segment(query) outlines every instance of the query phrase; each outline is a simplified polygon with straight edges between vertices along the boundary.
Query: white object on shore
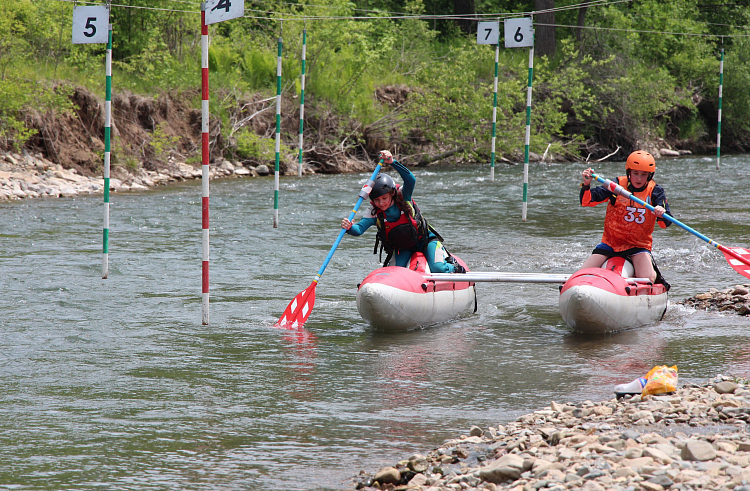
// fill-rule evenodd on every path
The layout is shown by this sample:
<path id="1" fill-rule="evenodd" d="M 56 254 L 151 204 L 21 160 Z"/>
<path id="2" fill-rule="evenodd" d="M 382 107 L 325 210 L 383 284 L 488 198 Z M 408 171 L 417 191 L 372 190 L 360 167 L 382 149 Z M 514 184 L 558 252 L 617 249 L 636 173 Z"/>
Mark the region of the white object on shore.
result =
<path id="1" fill-rule="evenodd" d="M 647 379 L 642 377 L 641 377 L 634 380 L 627 384 L 622 384 L 615 387 L 614 391 L 617 397 L 621 397 L 625 395 L 634 395 L 641 394 L 643 389 L 647 383 Z"/>

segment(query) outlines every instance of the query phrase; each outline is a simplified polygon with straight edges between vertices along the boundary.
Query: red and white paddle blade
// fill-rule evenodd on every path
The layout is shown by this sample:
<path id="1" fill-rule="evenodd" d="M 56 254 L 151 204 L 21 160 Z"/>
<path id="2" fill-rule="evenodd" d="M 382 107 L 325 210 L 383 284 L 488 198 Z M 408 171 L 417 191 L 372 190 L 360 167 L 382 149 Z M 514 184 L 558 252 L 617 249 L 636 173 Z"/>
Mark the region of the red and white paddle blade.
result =
<path id="1" fill-rule="evenodd" d="M 732 268 L 740 274 L 750 279 L 750 250 L 743 248 L 733 247 L 729 247 L 728 250 L 745 260 L 744 262 L 738 259 L 734 255 L 722 250 L 725 257 Z"/>
<path id="2" fill-rule="evenodd" d="M 288 329 L 295 329 L 304 325 L 311 313 L 315 302 L 315 289 L 318 283 L 314 281 L 309 287 L 298 294 L 290 303 L 285 310 L 278 322 L 273 326 Z"/>

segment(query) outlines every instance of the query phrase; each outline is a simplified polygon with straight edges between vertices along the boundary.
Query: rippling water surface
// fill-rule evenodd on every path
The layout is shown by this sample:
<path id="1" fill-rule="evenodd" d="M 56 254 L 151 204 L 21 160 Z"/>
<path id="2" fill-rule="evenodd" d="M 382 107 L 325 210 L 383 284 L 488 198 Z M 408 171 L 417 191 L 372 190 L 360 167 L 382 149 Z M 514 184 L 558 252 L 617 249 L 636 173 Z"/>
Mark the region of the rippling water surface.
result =
<path id="1" fill-rule="evenodd" d="M 0 487 L 31 489 L 246 489 L 283 490 L 349 489 L 360 468 L 370 472 L 468 431 L 470 424 L 486 426 L 505 422 L 550 402 L 609 398 L 613 384 L 630 381 L 656 364 L 677 364 L 682 381 L 700 381 L 719 372 L 750 377 L 750 319 L 673 306 L 659 325 L 603 337 L 585 337 L 570 333 L 559 316 L 555 285 L 479 284 L 479 312 L 458 321 L 409 334 L 372 333 L 356 312 L 356 284 L 377 265 L 372 230 L 360 239 L 346 236 L 319 284 L 315 309 L 304 331 L 293 332 L 271 328 L 290 300 L 312 280 L 337 234 L 340 219 L 349 212 L 366 174 L 282 179 L 280 229 L 272 229 L 272 179 L 213 181 L 211 189 L 211 326 L 201 326 L 201 220 L 199 182 L 112 197 L 109 280 L 101 280 L 102 197 L 0 203 L 0 340 Z M 486 166 L 419 168 L 416 200 L 452 250 L 478 271 L 573 273 L 600 239 L 605 207 L 583 209 L 578 206 L 580 164 L 531 165 L 528 222 L 520 222 L 522 167 L 498 167 L 494 184 Z M 674 213 L 682 221 L 726 246 L 750 246 L 750 157 L 726 157 L 718 173 L 711 157 L 658 161 L 657 181 L 664 186 Z M 721 253 L 677 227 L 655 231 L 655 255 L 672 288 L 672 301 L 708 290 L 748 282 L 729 268 Z M 620 174 L 624 164 L 600 164 L 597 170 L 610 178 Z"/>

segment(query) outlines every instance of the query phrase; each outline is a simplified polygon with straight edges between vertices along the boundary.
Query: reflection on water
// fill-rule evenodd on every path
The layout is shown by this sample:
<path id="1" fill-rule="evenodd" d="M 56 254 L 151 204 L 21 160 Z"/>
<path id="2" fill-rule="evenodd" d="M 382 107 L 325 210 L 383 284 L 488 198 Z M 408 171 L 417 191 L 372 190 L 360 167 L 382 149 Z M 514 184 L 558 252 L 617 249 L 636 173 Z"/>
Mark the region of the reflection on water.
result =
<path id="1" fill-rule="evenodd" d="M 657 364 L 678 364 L 682 381 L 698 381 L 720 372 L 750 377 L 750 337 L 747 318 L 671 306 L 660 325 L 592 338 L 568 332 L 557 311 L 558 289 L 553 285 L 480 284 L 478 313 L 428 330 L 397 334 L 372 333 L 356 314 L 355 287 L 378 263 L 371 253 L 374 234 L 344 239 L 316 289 L 317 302 L 305 330 L 284 330 L 271 327 L 291 299 L 313 279 L 367 175 L 305 177 L 304 187 L 296 178 L 282 179 L 280 229 L 271 228 L 273 195 L 271 179 L 213 182 L 211 206 L 211 326 L 200 326 L 200 188 L 196 182 L 139 194 L 112 196 L 109 281 L 100 280 L 102 197 L 2 203 L 3 224 L 0 234 L 0 299 L 3 349 L 0 353 L 0 455 L 0 484 L 43 489 L 113 487 L 136 489 L 344 489 L 360 469 L 372 470 L 466 432 L 472 424 L 497 425 L 550 402 L 609 398 L 614 385 L 632 380 Z M 580 167 L 545 163 L 531 167 L 528 222 L 520 223 L 521 169 L 496 168 L 496 183 L 487 181 L 487 166 L 419 169 L 416 195 L 427 217 L 446 239 L 446 246 L 476 270 L 557 273 L 574 272 L 601 237 L 604 209 L 581 209 L 577 202 Z M 750 245 L 750 209 L 745 190 L 735 184 L 750 174 L 750 158 L 726 157 L 720 173 L 701 158 L 660 161 L 658 176 L 677 218 L 725 245 Z M 672 300 L 746 281 L 729 268 L 720 253 L 676 227 L 655 232 L 655 257 L 673 287 Z M 609 178 L 620 173 L 623 164 L 601 164 L 597 170 Z"/>

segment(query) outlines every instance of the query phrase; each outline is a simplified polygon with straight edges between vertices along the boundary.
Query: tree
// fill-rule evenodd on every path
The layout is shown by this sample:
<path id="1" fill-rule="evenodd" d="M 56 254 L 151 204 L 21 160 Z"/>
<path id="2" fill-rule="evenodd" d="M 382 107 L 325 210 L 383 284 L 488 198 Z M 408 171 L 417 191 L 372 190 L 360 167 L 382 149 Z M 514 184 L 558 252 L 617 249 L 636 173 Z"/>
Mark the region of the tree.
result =
<path id="1" fill-rule="evenodd" d="M 453 0 L 454 10 L 454 15 L 459 15 L 474 16 L 476 13 L 476 9 L 474 0 Z M 466 19 L 457 19 L 456 22 L 461 29 L 466 33 L 470 33 L 475 22 L 474 20 Z"/>
<path id="2" fill-rule="evenodd" d="M 535 28 L 535 49 L 536 53 L 542 56 L 546 55 L 550 58 L 554 56 L 556 51 L 555 25 L 555 15 L 553 11 L 541 13 L 536 15 L 534 20 L 536 25 Z M 549 10 L 554 8 L 554 0 L 535 0 L 535 11 L 542 11 Z"/>

